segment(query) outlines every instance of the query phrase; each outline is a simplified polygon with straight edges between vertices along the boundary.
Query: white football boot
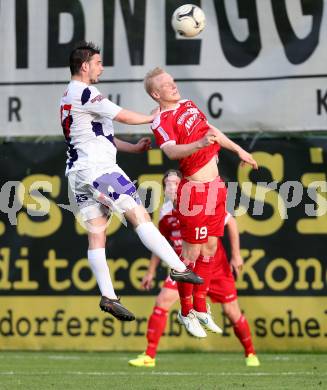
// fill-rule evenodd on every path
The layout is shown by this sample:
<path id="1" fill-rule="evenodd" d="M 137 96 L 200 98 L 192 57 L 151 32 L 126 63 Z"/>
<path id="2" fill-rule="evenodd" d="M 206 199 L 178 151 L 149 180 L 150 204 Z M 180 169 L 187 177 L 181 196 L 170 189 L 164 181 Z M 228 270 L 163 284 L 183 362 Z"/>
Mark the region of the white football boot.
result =
<path id="1" fill-rule="evenodd" d="M 177 318 L 180 324 L 184 325 L 187 331 L 193 336 L 199 338 L 203 338 L 207 337 L 207 335 L 196 316 L 194 310 L 191 310 L 187 316 L 183 317 L 180 310 L 178 313 Z"/>
<path id="2" fill-rule="evenodd" d="M 210 307 L 208 303 L 207 305 L 207 312 L 198 312 L 194 310 L 194 313 L 196 316 L 201 325 L 205 327 L 208 330 L 215 333 L 222 334 L 223 332 L 223 330 L 216 324 L 215 323 L 212 317 Z"/>

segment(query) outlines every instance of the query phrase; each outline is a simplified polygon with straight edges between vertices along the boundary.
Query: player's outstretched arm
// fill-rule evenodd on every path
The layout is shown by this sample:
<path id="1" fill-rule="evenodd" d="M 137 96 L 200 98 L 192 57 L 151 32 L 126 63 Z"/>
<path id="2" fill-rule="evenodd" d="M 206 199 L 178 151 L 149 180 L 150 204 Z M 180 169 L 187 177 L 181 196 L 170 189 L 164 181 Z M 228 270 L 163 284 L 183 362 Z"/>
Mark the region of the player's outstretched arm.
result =
<path id="1" fill-rule="evenodd" d="M 122 152 L 133 153 L 141 153 L 145 152 L 151 148 L 151 141 L 150 137 L 144 137 L 142 138 L 135 144 L 125 141 L 121 140 L 114 136 L 114 140 L 118 151 Z"/>
<path id="2" fill-rule="evenodd" d="M 83 110 L 87 112 L 94 113 L 101 117 L 105 117 L 125 124 L 129 124 L 134 125 L 151 123 L 154 119 L 157 114 L 157 111 L 155 111 L 149 115 L 139 113 L 122 108 L 103 96 L 98 90 L 95 86 L 90 86 L 84 90 L 81 98 L 83 103 Z"/>
<path id="3" fill-rule="evenodd" d="M 131 125 L 144 124 L 151 123 L 156 115 L 156 114 L 147 115 L 131 111 L 124 109 L 122 109 L 114 118 L 114 120 L 122 123 Z"/>
<path id="4" fill-rule="evenodd" d="M 157 256 L 153 254 L 152 254 L 148 268 L 146 275 L 144 276 L 142 280 L 141 285 L 144 289 L 149 290 L 152 288 L 152 283 L 156 273 L 156 270 L 160 262 L 160 258 Z"/>
<path id="5" fill-rule="evenodd" d="M 242 269 L 244 264 L 243 259 L 240 252 L 240 240 L 238 228 L 236 220 L 233 216 L 232 216 L 231 215 L 226 225 L 226 227 L 228 231 L 228 235 L 230 244 L 231 254 L 230 264 L 232 271 L 234 271 L 236 275 L 237 276 L 238 276 Z"/>
<path id="6" fill-rule="evenodd" d="M 243 163 L 246 163 L 250 165 L 255 169 L 259 169 L 257 163 L 254 159 L 251 154 L 247 152 L 242 148 L 226 136 L 218 129 L 210 124 L 209 125 L 210 129 L 215 132 L 215 136 L 216 140 L 222 147 L 230 150 L 237 154 Z"/>

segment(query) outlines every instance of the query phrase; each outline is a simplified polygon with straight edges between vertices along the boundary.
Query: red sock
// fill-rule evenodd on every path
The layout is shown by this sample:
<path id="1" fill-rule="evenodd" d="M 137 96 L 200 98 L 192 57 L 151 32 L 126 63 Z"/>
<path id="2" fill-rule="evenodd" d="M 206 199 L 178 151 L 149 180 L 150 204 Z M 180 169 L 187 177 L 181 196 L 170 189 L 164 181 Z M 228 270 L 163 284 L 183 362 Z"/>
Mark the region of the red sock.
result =
<path id="1" fill-rule="evenodd" d="M 195 273 L 204 279 L 204 283 L 200 285 L 194 285 L 193 295 L 194 309 L 199 312 L 207 312 L 206 301 L 207 291 L 208 291 L 212 274 L 213 257 L 205 256 L 200 255 L 196 261 L 194 271 Z"/>
<path id="2" fill-rule="evenodd" d="M 148 345 L 146 350 L 146 354 L 153 358 L 155 357 L 158 345 L 165 328 L 167 320 L 168 312 L 167 310 L 157 306 L 155 306 L 151 315 L 148 321 L 147 337 Z"/>
<path id="3" fill-rule="evenodd" d="M 184 317 L 188 315 L 191 309 L 192 311 L 193 308 L 193 299 L 192 295 L 193 291 L 193 287 L 194 285 L 190 283 L 178 282 L 177 281 L 177 285 L 180 298 L 181 308 L 181 313 Z M 189 269 L 193 270 L 194 268 L 194 263 L 189 262 L 188 260 L 181 256 L 180 257 L 184 264 L 186 264 Z"/>
<path id="4" fill-rule="evenodd" d="M 233 325 L 235 335 L 240 341 L 244 348 L 245 352 L 245 356 L 247 356 L 250 354 L 255 354 L 255 350 L 252 341 L 250 329 L 249 325 L 244 315 L 241 315 L 241 316 L 237 322 Z"/>

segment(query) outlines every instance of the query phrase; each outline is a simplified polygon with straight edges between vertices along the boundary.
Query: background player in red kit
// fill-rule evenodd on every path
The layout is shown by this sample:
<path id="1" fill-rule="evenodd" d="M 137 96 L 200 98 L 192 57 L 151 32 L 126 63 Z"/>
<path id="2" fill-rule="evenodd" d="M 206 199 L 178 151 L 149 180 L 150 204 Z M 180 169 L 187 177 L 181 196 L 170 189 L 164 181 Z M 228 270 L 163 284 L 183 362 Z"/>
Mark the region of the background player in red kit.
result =
<path id="1" fill-rule="evenodd" d="M 250 154 L 229 139 L 220 131 L 208 123 L 207 118 L 191 100 L 182 100 L 175 82 L 171 75 L 159 67 L 147 73 L 144 80 L 145 88 L 148 93 L 160 106 L 160 112 L 153 121 L 152 128 L 158 145 L 170 159 L 179 160 L 181 170 L 183 177 L 178 189 L 177 198 L 177 209 L 183 243 L 181 258 L 183 262 L 205 280 L 204 284 L 194 287 L 186 283 L 177 283 L 181 302 L 181 311 L 178 318 L 193 334 L 197 332 L 198 326 L 192 330 L 193 325 L 197 323 L 193 316 L 212 331 L 217 332 L 217 328 L 206 308 L 206 292 L 209 285 L 213 258 L 217 250 L 218 237 L 223 236 L 225 212 L 226 188 L 219 176 L 217 164 L 217 154 L 222 146 L 236 153 L 243 163 L 247 163 L 257 169 L 257 164 Z M 203 338 L 203 333 L 199 332 L 198 336 Z"/>
<path id="2" fill-rule="evenodd" d="M 235 334 L 244 348 L 246 365 L 249 366 L 259 366 L 260 363 L 256 355 L 252 342 L 249 326 L 246 319 L 240 310 L 238 302 L 234 279 L 232 273 L 232 269 L 237 276 L 243 267 L 243 260 L 240 254 L 239 239 L 239 235 L 236 222 L 228 213 L 225 219 L 228 236 L 230 242 L 231 258 L 229 264 L 223 245 L 221 245 L 215 256 L 212 270 L 213 276 L 210 283 L 208 295 L 213 303 L 217 302 L 221 303 L 225 314 L 232 323 Z M 172 306 L 178 299 L 177 284 L 168 276 L 157 298 L 151 315 L 148 322 L 147 341 L 148 341 L 146 351 L 135 359 L 130 360 L 129 365 L 137 367 L 154 367 L 156 363 L 155 359 L 157 348 L 166 325 L 168 312 Z M 180 172 L 175 170 L 169 170 L 164 176 L 163 182 L 166 200 L 163 205 L 160 215 L 159 230 L 171 244 L 177 254 L 181 254 L 182 246 L 179 221 L 173 203 L 176 197 L 177 188 L 181 180 Z M 160 260 L 157 256 L 152 255 L 147 274 L 143 277 L 142 286 L 146 289 L 150 289 Z"/>

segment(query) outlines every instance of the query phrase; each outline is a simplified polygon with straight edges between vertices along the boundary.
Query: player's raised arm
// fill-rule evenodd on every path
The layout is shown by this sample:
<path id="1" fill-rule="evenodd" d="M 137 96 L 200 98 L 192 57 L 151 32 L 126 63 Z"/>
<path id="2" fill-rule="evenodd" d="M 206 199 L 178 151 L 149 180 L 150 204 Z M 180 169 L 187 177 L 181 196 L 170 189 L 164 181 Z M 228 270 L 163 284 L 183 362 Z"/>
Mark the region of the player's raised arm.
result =
<path id="1" fill-rule="evenodd" d="M 231 269 L 235 272 L 236 276 L 238 276 L 243 267 L 244 262 L 240 252 L 240 240 L 238 228 L 236 220 L 234 217 L 230 216 L 226 225 L 227 230 L 230 244 L 231 252 L 231 256 L 230 263 Z"/>
<path id="2" fill-rule="evenodd" d="M 139 113 L 125 109 L 117 105 L 101 94 L 98 89 L 94 86 L 89 86 L 84 89 L 81 99 L 82 105 L 87 112 L 91 113 L 96 114 L 100 116 L 126 124 L 134 125 L 151 123 L 156 115 L 156 112 L 149 115 Z"/>
<path id="3" fill-rule="evenodd" d="M 258 167 L 257 163 L 254 159 L 251 154 L 247 152 L 241 147 L 237 144 L 231 140 L 218 129 L 212 125 L 210 123 L 209 125 L 210 129 L 215 133 L 216 141 L 224 148 L 232 151 L 238 155 L 242 162 L 251 165 L 254 169 L 258 169 Z"/>
<path id="4" fill-rule="evenodd" d="M 155 114 L 153 114 L 147 115 L 127 110 L 128 109 L 122 109 L 114 118 L 114 120 L 119 122 L 122 123 L 131 125 L 144 124 L 150 123 L 154 120 Z"/>

